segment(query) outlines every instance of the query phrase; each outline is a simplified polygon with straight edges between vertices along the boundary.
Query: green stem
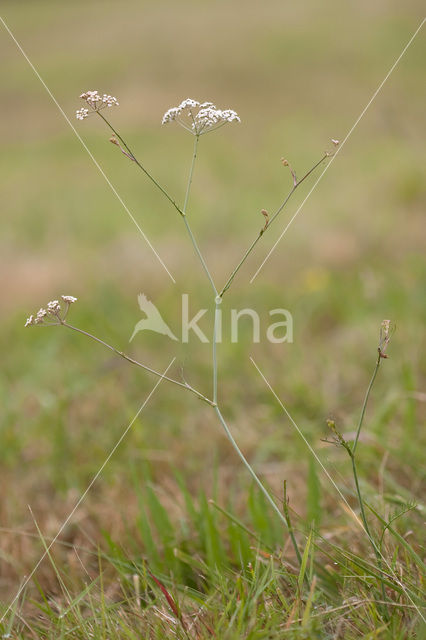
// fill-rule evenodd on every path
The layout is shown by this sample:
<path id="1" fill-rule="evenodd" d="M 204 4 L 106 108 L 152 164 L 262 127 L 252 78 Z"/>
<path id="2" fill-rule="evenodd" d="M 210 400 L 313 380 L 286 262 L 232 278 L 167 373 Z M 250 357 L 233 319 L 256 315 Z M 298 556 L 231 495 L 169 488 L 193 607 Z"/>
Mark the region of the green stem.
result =
<path id="1" fill-rule="evenodd" d="M 199 259 L 204 271 L 209 279 L 211 286 L 216 296 L 217 296 L 217 290 L 215 284 L 205 261 L 199 248 L 190 226 L 187 220 L 187 218 L 184 214 L 183 220 L 188 233 L 190 239 L 196 253 Z"/>
<path id="2" fill-rule="evenodd" d="M 227 437 L 238 456 L 261 491 L 281 521 L 287 529 L 287 523 L 285 518 L 276 504 L 267 490 L 258 477 L 238 446 L 218 406 L 214 406 L 214 409 L 221 423 Z"/>
<path id="3" fill-rule="evenodd" d="M 219 295 L 222 297 L 229 287 L 242 266 L 260 239 L 266 233 L 288 202 L 296 190 L 315 170 L 326 158 L 330 157 L 331 154 L 326 153 L 300 180 L 296 181 L 292 188 L 284 200 L 272 216 L 267 226 L 254 240 L 246 251 L 238 264 L 232 272 L 225 284 Z"/>
<path id="4" fill-rule="evenodd" d="M 351 459 L 353 475 L 360 509 L 361 517 L 365 531 L 375 554 L 379 571 L 382 572 L 383 568 L 381 553 L 374 539 L 369 527 L 364 507 L 364 503 L 361 492 L 358 477 L 355 454 L 370 394 L 380 366 L 381 360 L 381 352 L 379 351 L 375 368 L 366 392 L 357 429 L 353 446 L 348 445 L 345 447 Z M 381 589 L 383 598 L 386 602 L 387 597 L 383 580 L 384 579 L 380 578 Z"/>
<path id="5" fill-rule="evenodd" d="M 97 113 L 102 119 L 114 134 L 120 141 L 131 157 L 134 162 L 169 201 L 182 217 L 184 215 L 183 211 L 165 189 L 152 175 L 140 162 L 136 157 L 126 142 L 110 123 L 103 115 L 99 110 L 95 113 Z"/>
<path id="6" fill-rule="evenodd" d="M 375 542 L 370 530 L 365 512 L 363 500 L 358 479 L 355 456 L 350 451 L 351 462 L 358 500 L 360 508 L 361 516 L 365 531 L 368 537 L 376 557 L 378 569 L 381 575 L 383 569 L 382 558 L 381 553 Z M 387 602 L 387 597 L 383 580 L 381 576 L 379 577 L 383 599 Z"/>
<path id="7" fill-rule="evenodd" d="M 258 477 L 250 464 L 240 449 L 233 436 L 222 414 L 217 402 L 218 384 L 217 345 L 217 324 L 219 309 L 222 300 L 218 295 L 215 300 L 215 313 L 213 337 L 213 407 L 229 441 L 240 459 L 265 497 L 276 513 L 283 524 L 288 527 L 286 519 L 278 507 L 268 491 Z"/>
<path id="8" fill-rule="evenodd" d="M 218 318 L 220 311 L 220 305 L 222 300 L 217 296 L 215 300 L 214 328 L 213 331 L 213 346 L 212 350 L 213 372 L 213 403 L 217 404 L 218 378 L 217 353 L 217 332 Z"/>
<path id="9" fill-rule="evenodd" d="M 295 538 L 293 526 L 291 520 L 289 508 L 287 500 L 287 482 L 288 481 L 284 480 L 284 493 L 283 508 L 284 516 L 286 520 L 287 526 L 289 533 L 299 564 L 300 566 L 302 563 L 302 558 L 297 542 Z"/>
<path id="10" fill-rule="evenodd" d="M 199 140 L 199 136 L 195 134 L 194 139 L 194 144 L 193 153 L 190 170 L 187 185 L 184 203 L 183 209 L 183 213 L 186 214 L 190 191 L 192 183 L 194 169 L 197 156 L 197 152 Z"/>
<path id="11" fill-rule="evenodd" d="M 196 253 L 199 259 L 203 269 L 209 280 L 216 297 L 217 295 L 217 291 L 213 279 L 196 240 L 186 216 L 193 176 L 198 147 L 199 136 L 195 135 L 193 152 L 190 170 L 187 183 L 184 205 L 182 210 L 184 223 L 190 239 Z"/>
<path id="12" fill-rule="evenodd" d="M 354 456 L 356 450 L 359 438 L 361 429 L 363 422 L 368 401 L 370 394 L 372 388 L 378 372 L 380 366 L 381 360 L 381 356 L 379 352 L 374 371 L 369 384 L 364 400 L 358 425 L 354 442 L 352 449 L 352 453 Z"/>
<path id="13" fill-rule="evenodd" d="M 208 398 L 195 389 L 186 382 L 182 383 L 159 372 L 141 363 L 109 344 L 86 331 L 72 325 L 62 320 L 56 325 L 51 326 L 63 326 L 86 336 L 110 350 L 132 364 L 137 366 L 154 375 L 172 383 L 193 393 L 200 399 L 213 406 L 214 403 Z"/>

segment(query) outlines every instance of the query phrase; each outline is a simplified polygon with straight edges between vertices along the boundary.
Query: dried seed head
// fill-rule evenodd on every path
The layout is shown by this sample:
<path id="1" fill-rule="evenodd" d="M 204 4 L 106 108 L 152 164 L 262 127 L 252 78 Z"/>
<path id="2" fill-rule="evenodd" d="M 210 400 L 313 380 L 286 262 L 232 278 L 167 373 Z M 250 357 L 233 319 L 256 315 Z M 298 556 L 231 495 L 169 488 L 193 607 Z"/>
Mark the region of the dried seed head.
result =
<path id="1" fill-rule="evenodd" d="M 388 358 L 388 355 L 386 354 L 386 350 L 390 341 L 392 333 L 391 321 L 388 319 L 386 319 L 381 322 L 379 341 L 378 351 L 381 358 Z"/>

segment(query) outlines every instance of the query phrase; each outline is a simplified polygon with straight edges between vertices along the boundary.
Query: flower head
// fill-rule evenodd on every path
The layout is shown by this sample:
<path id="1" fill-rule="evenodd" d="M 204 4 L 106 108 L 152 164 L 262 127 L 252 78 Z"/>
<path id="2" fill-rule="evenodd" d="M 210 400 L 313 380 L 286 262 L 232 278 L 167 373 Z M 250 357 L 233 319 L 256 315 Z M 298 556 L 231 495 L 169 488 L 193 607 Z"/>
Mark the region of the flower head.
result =
<path id="1" fill-rule="evenodd" d="M 55 300 L 48 302 L 47 307 L 48 314 L 49 313 L 53 315 L 57 315 L 60 311 L 61 309 L 60 304 L 58 300 Z"/>
<path id="2" fill-rule="evenodd" d="M 241 122 L 238 115 L 234 110 L 228 109 L 224 110 L 218 109 L 212 102 L 205 102 L 201 103 L 193 99 L 187 98 L 176 107 L 171 108 L 163 115 L 162 124 L 164 124 L 175 121 L 193 134 L 198 136 L 220 127 L 227 123 L 234 122 Z"/>
<path id="3" fill-rule="evenodd" d="M 47 312 L 46 309 L 42 308 L 40 308 L 36 315 L 36 317 L 34 321 L 34 324 L 41 324 L 44 322 L 44 318 L 47 316 Z"/>
<path id="4" fill-rule="evenodd" d="M 44 324 L 49 325 L 53 325 L 64 324 L 64 322 L 71 304 L 77 301 L 76 297 L 68 295 L 62 295 L 61 298 L 67 305 L 64 311 L 61 312 L 61 305 L 59 300 L 53 300 L 47 303 L 46 308 L 40 308 L 38 312 L 34 315 L 30 315 L 26 320 L 25 327 Z"/>
<path id="5" fill-rule="evenodd" d="M 84 92 L 79 97 L 86 102 L 87 106 L 79 109 L 76 112 L 76 118 L 80 120 L 84 119 L 94 112 L 98 112 L 105 108 L 119 105 L 116 97 L 106 94 L 101 95 L 97 90 Z"/>

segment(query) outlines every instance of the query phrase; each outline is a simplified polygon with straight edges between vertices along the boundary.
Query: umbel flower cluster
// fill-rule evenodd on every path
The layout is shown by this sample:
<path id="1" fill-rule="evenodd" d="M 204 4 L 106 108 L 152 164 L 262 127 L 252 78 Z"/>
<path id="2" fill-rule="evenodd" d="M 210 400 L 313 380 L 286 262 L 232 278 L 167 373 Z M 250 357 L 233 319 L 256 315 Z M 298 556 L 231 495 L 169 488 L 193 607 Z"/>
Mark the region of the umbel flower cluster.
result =
<path id="1" fill-rule="evenodd" d="M 84 119 L 94 112 L 98 112 L 106 107 L 119 106 L 119 104 L 116 97 L 106 94 L 100 95 L 97 90 L 81 93 L 80 98 L 84 100 L 88 106 L 77 110 L 76 113 L 76 118 L 80 120 Z"/>
<path id="2" fill-rule="evenodd" d="M 70 305 L 77 301 L 76 297 L 68 295 L 62 295 L 61 298 L 66 305 L 62 316 L 61 311 L 62 309 L 59 300 L 54 300 L 47 303 L 46 308 L 40 308 L 38 312 L 34 315 L 30 315 L 26 320 L 25 327 L 44 324 L 57 324 L 63 322 L 68 312 Z"/>
<path id="3" fill-rule="evenodd" d="M 211 102 L 205 102 L 201 103 L 195 100 L 188 98 L 183 101 L 176 107 L 171 108 L 163 115 L 162 124 L 166 124 L 174 121 L 195 135 L 199 136 L 212 130 L 231 122 L 241 122 L 240 118 L 234 110 L 228 109 L 223 110 L 219 109 Z"/>

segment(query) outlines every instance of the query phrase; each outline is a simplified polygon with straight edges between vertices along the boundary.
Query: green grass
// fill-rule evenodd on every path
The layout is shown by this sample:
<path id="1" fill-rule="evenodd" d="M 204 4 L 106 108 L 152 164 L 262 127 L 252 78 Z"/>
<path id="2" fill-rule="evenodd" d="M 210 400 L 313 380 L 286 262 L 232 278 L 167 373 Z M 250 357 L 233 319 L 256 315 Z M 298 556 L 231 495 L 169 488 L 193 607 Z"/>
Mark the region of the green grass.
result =
<path id="1" fill-rule="evenodd" d="M 282 506 L 284 480 L 302 569 L 289 535 L 247 476 L 207 405 L 163 382 L 0 625 L 4 637 L 19 638 L 340 638 L 423 639 L 424 548 L 421 540 L 424 517 L 424 334 L 426 270 L 421 243 L 425 194 L 422 145 L 424 36 L 420 34 L 253 285 L 248 281 L 314 181 L 305 185 L 237 278 L 231 296 L 223 302 L 224 319 L 232 308 L 254 307 L 266 322 L 269 308 L 286 307 L 293 313 L 295 333 L 293 345 L 252 344 L 248 323 L 238 345 L 227 339 L 219 346 L 220 398 L 224 413 L 242 450 Z M 59 329 L 22 330 L 27 314 L 62 293 L 77 295 L 72 321 L 161 371 L 176 356 L 171 372 L 211 396 L 210 345 L 172 343 L 166 337 L 145 333 L 127 343 L 139 316 L 136 297 L 141 290 L 153 300 L 174 330 L 179 331 L 180 292 L 188 292 L 192 303 L 211 308 L 211 300 L 178 216 L 107 140 L 106 130 L 94 119 L 75 125 L 177 280 L 173 285 L 6 34 L 0 31 L 2 126 L 0 164 L 2 207 L 0 246 L 0 349 L 0 457 L 2 488 L 0 531 L 0 607 L 4 612 L 154 385 L 155 380 L 79 336 Z M 113 121 L 153 173 L 182 202 L 193 142 L 181 129 L 160 126 L 162 112 L 189 95 L 237 109 L 243 122 L 201 140 L 190 207 L 191 223 L 220 287 L 264 222 L 260 209 L 274 210 L 289 188 L 289 177 L 279 159 L 285 155 L 300 174 L 315 162 L 333 136 L 342 139 L 419 23 L 422 5 L 355 6 L 311 1 L 293 6 L 274 0 L 266 3 L 112 2 L 70 3 L 59 6 L 38 2 L 4 3 L 2 15 L 70 117 L 83 90 L 97 87 L 120 97 Z M 369 541 L 249 361 L 252 355 L 355 512 L 359 512 L 349 459 L 344 450 L 324 443 L 330 416 L 347 439 L 355 430 L 376 354 L 378 328 L 383 318 L 392 318 L 397 328 L 372 392 L 358 448 L 358 472 L 369 524 L 386 562 L 384 605 L 376 560 Z M 211 317 L 200 323 L 207 334 L 212 331 Z"/>

